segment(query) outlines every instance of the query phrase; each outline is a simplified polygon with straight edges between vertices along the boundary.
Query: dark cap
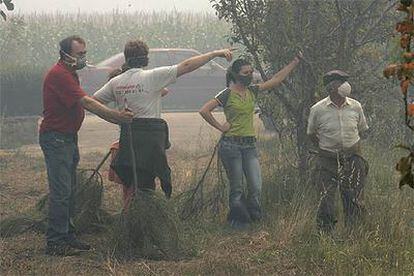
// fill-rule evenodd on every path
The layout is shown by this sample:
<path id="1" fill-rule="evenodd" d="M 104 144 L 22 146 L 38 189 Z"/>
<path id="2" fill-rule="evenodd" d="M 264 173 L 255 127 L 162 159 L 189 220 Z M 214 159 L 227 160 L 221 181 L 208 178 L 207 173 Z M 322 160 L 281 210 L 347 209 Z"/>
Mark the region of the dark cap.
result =
<path id="1" fill-rule="evenodd" d="M 339 70 L 334 70 L 326 73 L 325 74 L 323 77 L 323 81 L 324 85 L 326 85 L 335 80 L 341 80 L 345 82 L 349 77 L 349 76 L 346 72 Z"/>

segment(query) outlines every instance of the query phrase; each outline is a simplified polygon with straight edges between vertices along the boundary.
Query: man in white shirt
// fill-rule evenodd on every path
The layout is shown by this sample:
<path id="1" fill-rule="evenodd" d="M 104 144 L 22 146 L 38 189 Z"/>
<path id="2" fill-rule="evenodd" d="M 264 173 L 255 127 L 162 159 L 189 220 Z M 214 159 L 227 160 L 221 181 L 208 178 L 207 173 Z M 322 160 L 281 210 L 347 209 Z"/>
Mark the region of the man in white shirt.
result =
<path id="1" fill-rule="evenodd" d="M 124 50 L 125 62 L 120 75 L 114 77 L 94 94 L 94 98 L 104 104 L 115 101 L 120 110 L 127 108 L 133 112 L 135 118 L 130 126 L 125 125 L 121 126 L 120 147 L 118 154 L 111 166 L 126 186 L 136 185 L 141 189 L 155 190 L 155 178 L 158 177 L 161 181 L 161 186 L 167 197 L 170 197 L 172 191 L 171 182 L 171 172 L 167 160 L 165 152 L 169 145 L 168 138 L 168 127 L 165 121 L 161 119 L 161 105 L 162 89 L 175 82 L 178 77 L 197 69 L 216 57 L 222 57 L 231 62 L 232 56 L 232 49 L 218 50 L 190 58 L 176 65 L 156 68 L 149 70 L 143 70 L 148 64 L 148 57 L 149 49 L 145 42 L 138 40 L 127 42 Z M 135 160 L 131 157 L 130 137 L 132 137 L 133 148 Z M 134 183 L 132 169 L 135 169 L 138 183 Z M 135 168 L 131 168 L 133 161 L 136 161 Z M 127 133 L 130 128 L 132 133 Z"/>
<path id="2" fill-rule="evenodd" d="M 361 138 L 366 135 L 368 127 L 361 103 L 349 97 L 351 93 L 351 86 L 347 81 L 349 74 L 339 70 L 329 71 L 324 76 L 324 84 L 329 96 L 312 106 L 309 117 L 307 133 L 319 149 L 315 177 L 315 181 L 318 186 L 320 195 L 320 202 L 317 217 L 317 223 L 320 230 L 327 232 L 333 230 L 336 222 L 335 215 L 335 196 L 337 188 L 339 187 L 344 208 L 345 226 L 351 226 L 364 214 L 363 197 L 363 191 L 368 171 L 368 165 L 361 155 L 360 144 Z"/>

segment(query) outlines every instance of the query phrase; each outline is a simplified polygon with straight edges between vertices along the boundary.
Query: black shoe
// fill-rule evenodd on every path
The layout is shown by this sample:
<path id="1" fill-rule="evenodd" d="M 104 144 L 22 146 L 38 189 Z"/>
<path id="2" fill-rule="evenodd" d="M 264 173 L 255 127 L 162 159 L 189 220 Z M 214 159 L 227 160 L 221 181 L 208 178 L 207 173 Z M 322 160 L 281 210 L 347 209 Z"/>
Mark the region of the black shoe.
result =
<path id="1" fill-rule="evenodd" d="M 248 203 L 247 209 L 249 213 L 250 217 L 253 223 L 254 222 L 258 222 L 262 220 L 263 219 L 263 215 L 260 206 L 259 206 L 255 204 L 250 203 L 249 205 Z"/>
<path id="2" fill-rule="evenodd" d="M 263 213 L 262 215 L 261 211 L 250 211 L 250 213 L 249 211 L 250 217 L 252 221 L 253 222 L 258 222 L 262 220 L 263 218 Z"/>
<path id="3" fill-rule="evenodd" d="M 238 222 L 236 223 L 247 224 L 251 223 L 251 218 L 249 213 L 243 202 L 239 202 L 239 203 L 234 204 L 231 208 L 229 213 L 227 217 L 227 221 L 231 224 L 234 224 L 235 220 L 236 221 Z"/>
<path id="4" fill-rule="evenodd" d="M 230 221 L 229 223 L 232 229 L 237 230 L 244 231 L 242 230 L 247 230 L 247 229 L 249 225 L 248 223 L 241 222 L 234 220 Z"/>
<path id="5" fill-rule="evenodd" d="M 71 239 L 66 241 L 67 245 L 68 245 L 73 248 L 76 249 L 84 251 L 90 250 L 91 248 L 91 246 L 83 242 L 82 242 L 75 238 L 76 239 Z"/>
<path id="6" fill-rule="evenodd" d="M 67 243 L 63 242 L 48 242 L 47 246 L 46 247 L 45 254 L 52 256 L 73 256 L 80 255 L 81 251 L 75 249 L 68 245 Z"/>

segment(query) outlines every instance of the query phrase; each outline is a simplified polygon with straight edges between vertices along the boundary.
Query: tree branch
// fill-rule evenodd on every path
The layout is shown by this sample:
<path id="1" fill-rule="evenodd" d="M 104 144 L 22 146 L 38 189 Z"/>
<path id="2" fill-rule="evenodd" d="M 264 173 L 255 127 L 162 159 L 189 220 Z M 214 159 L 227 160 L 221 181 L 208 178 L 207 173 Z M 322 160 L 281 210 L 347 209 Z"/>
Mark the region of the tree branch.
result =
<path id="1" fill-rule="evenodd" d="M 358 48 L 366 44 L 367 39 L 369 39 L 373 31 L 377 29 L 378 25 L 383 21 L 388 13 L 397 3 L 393 3 L 385 9 L 382 13 L 380 17 L 375 23 L 370 26 L 372 26 L 371 28 L 367 30 L 364 36 L 359 43 L 355 43 Z"/>
<path id="2" fill-rule="evenodd" d="M 251 43 L 247 37 L 247 36 L 240 21 L 239 16 L 237 13 L 237 10 L 234 9 L 234 5 L 232 5 L 230 11 L 232 14 L 233 19 L 239 31 L 242 40 L 244 44 L 252 55 L 255 63 L 261 75 L 263 80 L 266 81 L 267 77 L 264 71 L 257 53 L 257 47 L 254 47 Z M 290 115 L 293 119 L 296 118 L 296 111 L 285 96 L 275 89 L 273 89 L 274 93 L 285 106 L 286 109 Z M 234 4 L 234 0 L 232 0 L 232 4 Z"/>

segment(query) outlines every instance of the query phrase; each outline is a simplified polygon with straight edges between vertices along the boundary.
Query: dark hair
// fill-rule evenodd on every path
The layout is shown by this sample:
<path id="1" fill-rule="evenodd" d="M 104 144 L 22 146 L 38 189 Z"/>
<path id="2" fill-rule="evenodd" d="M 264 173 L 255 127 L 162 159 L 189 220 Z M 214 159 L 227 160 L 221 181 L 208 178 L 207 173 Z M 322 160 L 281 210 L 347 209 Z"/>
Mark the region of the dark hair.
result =
<path id="1" fill-rule="evenodd" d="M 146 43 L 140 40 L 132 40 L 134 41 L 129 41 L 125 44 L 124 48 L 124 52 L 125 62 L 120 69 L 118 68 L 112 71 L 108 75 L 108 80 L 109 80 L 127 71 L 132 68 L 139 68 L 144 67 L 148 65 L 148 57 L 149 49 Z"/>
<path id="2" fill-rule="evenodd" d="M 77 35 L 74 35 L 67 37 L 62 40 L 59 42 L 60 50 L 60 57 L 63 58 L 66 56 L 62 53 L 62 51 L 66 53 L 66 54 L 70 54 L 72 50 L 72 42 L 75 41 L 76 41 L 83 45 L 86 45 L 86 43 L 84 39 Z"/>
<path id="3" fill-rule="evenodd" d="M 123 73 L 132 68 L 133 67 L 129 67 L 127 63 L 125 63 L 120 67 L 122 68 L 117 68 L 112 71 L 108 74 L 108 81 L 117 76 Z"/>
<path id="4" fill-rule="evenodd" d="M 236 76 L 240 71 L 243 66 L 247 65 L 251 65 L 252 64 L 248 61 L 244 59 L 236 59 L 232 64 L 230 67 L 228 67 L 226 74 L 226 86 L 229 87 L 230 83 L 231 82 L 235 83 L 236 81 Z"/>
<path id="5" fill-rule="evenodd" d="M 125 62 L 128 67 L 133 68 L 139 68 L 144 67 L 148 65 L 148 57 L 149 49 L 146 43 L 140 40 L 131 40 L 133 41 L 129 41 L 125 44 L 124 51 Z"/>

